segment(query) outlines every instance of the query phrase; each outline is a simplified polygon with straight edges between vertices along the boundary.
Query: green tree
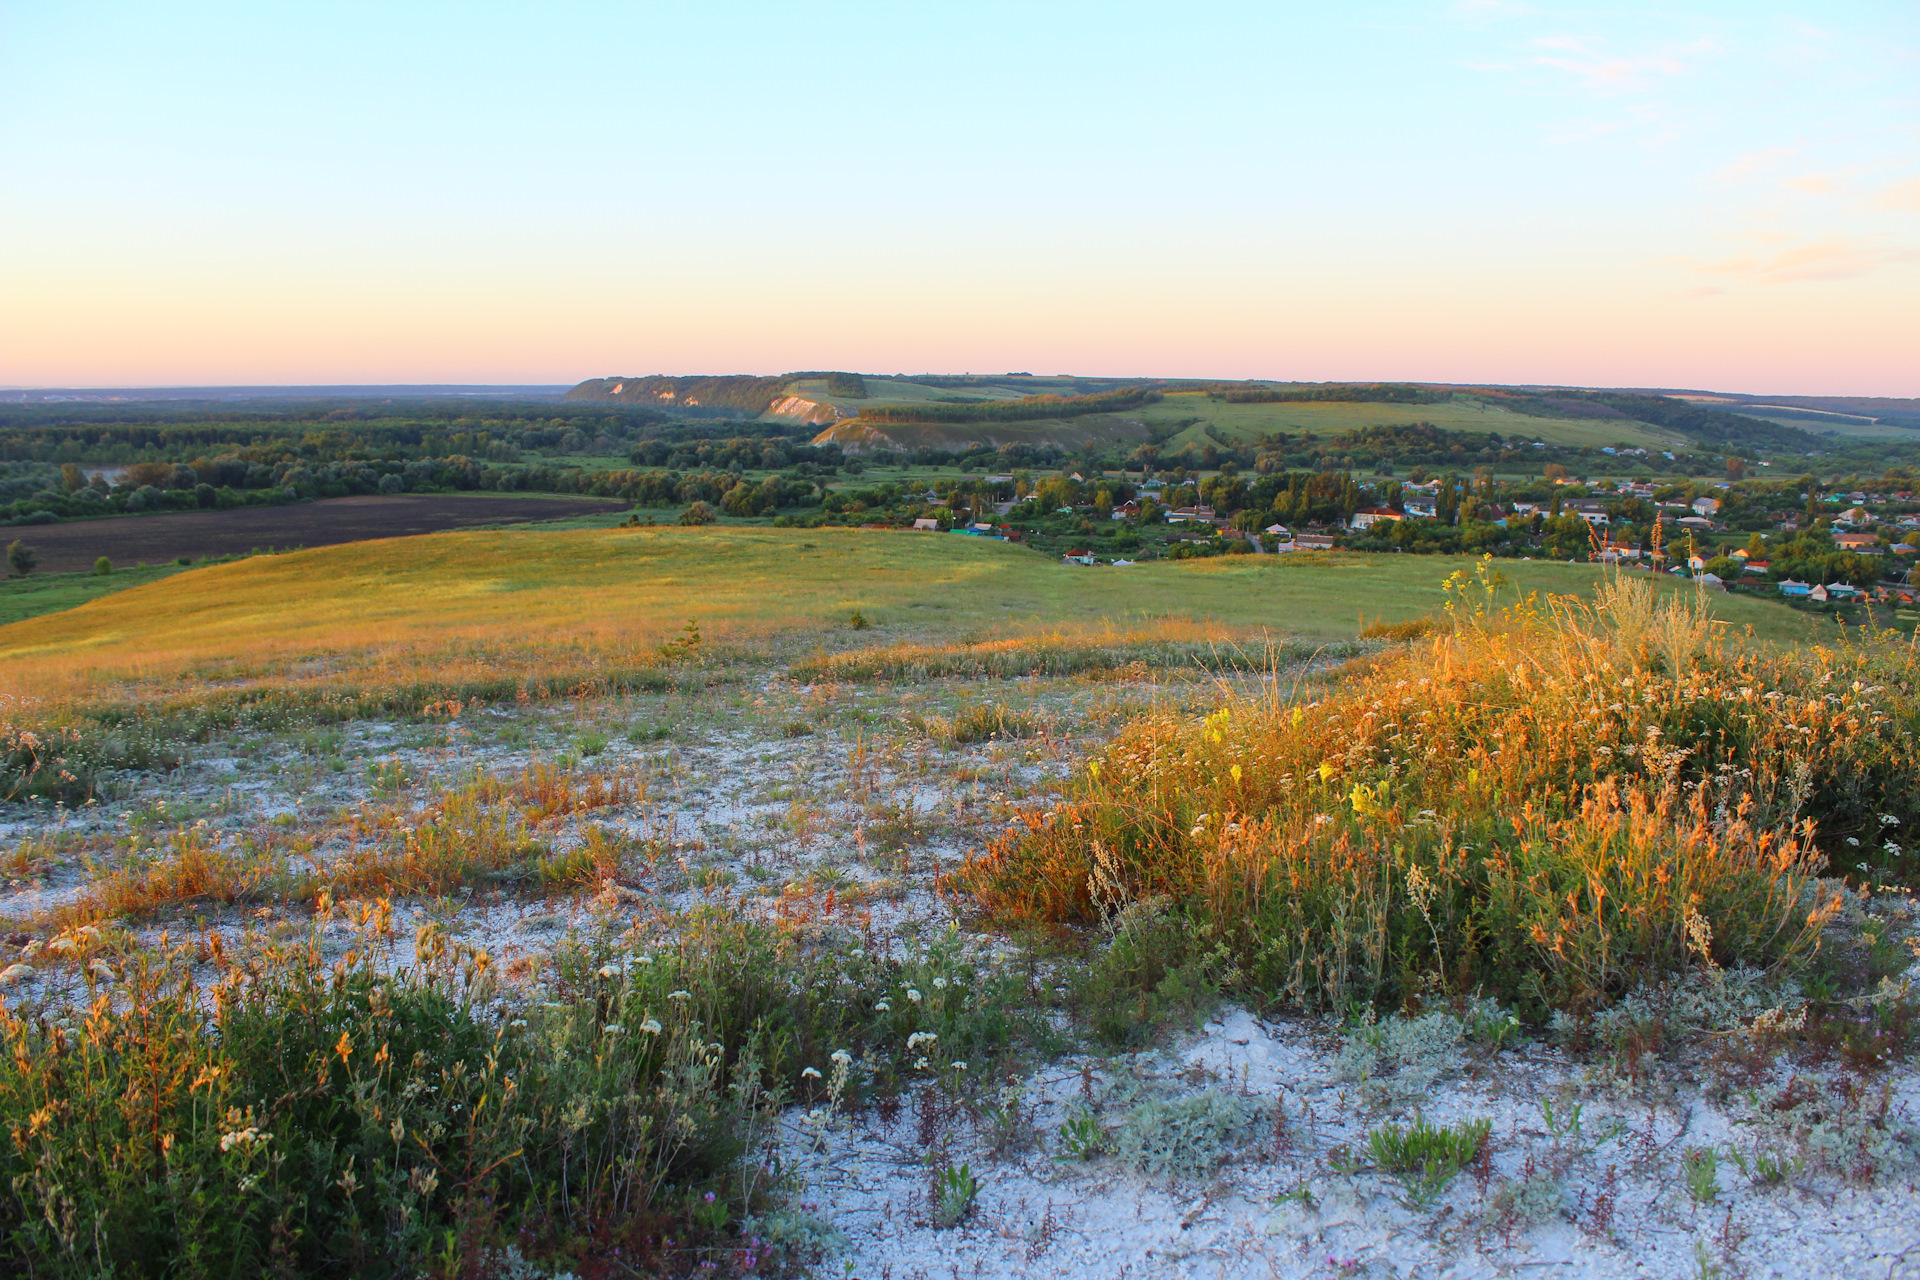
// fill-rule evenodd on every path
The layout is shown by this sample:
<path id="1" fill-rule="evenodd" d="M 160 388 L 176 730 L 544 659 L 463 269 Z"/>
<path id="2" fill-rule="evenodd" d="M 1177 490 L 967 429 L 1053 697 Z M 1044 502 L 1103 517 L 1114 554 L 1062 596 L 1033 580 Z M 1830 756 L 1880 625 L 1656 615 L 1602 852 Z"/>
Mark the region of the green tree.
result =
<path id="1" fill-rule="evenodd" d="M 95 575 L 102 576 L 112 575 L 113 567 L 109 557 L 101 556 L 95 562 L 92 570 Z"/>
<path id="2" fill-rule="evenodd" d="M 703 525 L 713 523 L 717 518 L 717 514 L 711 505 L 704 501 L 694 501 L 679 517 L 679 524 L 689 526 Z"/>
<path id="3" fill-rule="evenodd" d="M 37 562 L 35 549 L 16 539 L 7 547 L 7 561 L 13 572 L 24 577 L 31 573 Z"/>
<path id="4" fill-rule="evenodd" d="M 73 493 L 87 485 L 87 479 L 82 469 L 74 463 L 69 462 L 62 465 L 61 470 L 63 486 L 66 492 Z"/>

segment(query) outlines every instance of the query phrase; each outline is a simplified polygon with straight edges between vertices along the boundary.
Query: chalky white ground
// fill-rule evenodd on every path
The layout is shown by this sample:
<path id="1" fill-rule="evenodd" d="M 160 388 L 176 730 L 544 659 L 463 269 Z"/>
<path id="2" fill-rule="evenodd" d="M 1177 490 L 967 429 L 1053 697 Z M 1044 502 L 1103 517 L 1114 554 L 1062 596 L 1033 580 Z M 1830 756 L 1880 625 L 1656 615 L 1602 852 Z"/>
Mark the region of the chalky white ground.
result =
<path id="1" fill-rule="evenodd" d="M 910 1109 L 886 1130 L 870 1114 L 843 1119 L 818 1147 L 797 1115 L 788 1152 L 811 1205 L 845 1234 L 848 1247 L 817 1274 L 875 1280 L 944 1280 L 948 1277 L 1499 1277 L 1920 1277 L 1920 1204 L 1912 1169 L 1869 1189 L 1812 1177 L 1775 1190 L 1755 1188 L 1722 1158 L 1714 1201 L 1698 1204 L 1681 1180 L 1682 1151 L 1742 1141 L 1740 1117 L 1694 1093 L 1649 1109 L 1644 1101 L 1607 1101 L 1590 1068 L 1538 1047 L 1498 1054 L 1474 1077 L 1441 1084 L 1420 1111 L 1437 1124 L 1484 1118 L 1492 1122 L 1493 1171 L 1484 1188 L 1469 1170 L 1423 1212 L 1407 1209 L 1399 1182 L 1380 1173 L 1337 1174 L 1328 1165 L 1337 1147 L 1364 1152 L 1368 1128 L 1411 1113 L 1370 1110 L 1334 1069 L 1339 1043 L 1306 1023 L 1267 1022 L 1231 1009 L 1173 1048 L 1119 1064 L 1174 1092 L 1216 1086 L 1285 1105 L 1284 1145 L 1263 1131 L 1232 1152 L 1213 1180 L 1185 1185 L 1136 1176 L 1108 1160 L 1058 1162 L 1057 1142 L 1003 1160 L 986 1153 L 964 1121 L 951 1131 L 950 1159 L 967 1165 L 983 1183 L 974 1213 L 956 1228 L 936 1229 L 928 1220 L 927 1159 Z M 1540 1224 L 1502 1227 L 1494 1203 L 1501 1180 L 1521 1179 L 1529 1157 L 1544 1170 L 1558 1153 L 1567 1163 L 1565 1211 Z M 1052 1137 L 1083 1095 L 1077 1060 L 1050 1064 L 1027 1081 L 1040 1134 Z M 1582 1141 L 1557 1140 L 1546 1129 L 1540 1102 L 1583 1094 Z M 1905 1070 L 1894 1080 L 1894 1107 L 1908 1113 L 1920 1099 L 1920 1073 Z M 1616 1208 L 1604 1234 L 1595 1231 L 1592 1211 L 1611 1167 Z M 1115 1063 L 1087 1059 L 1107 1083 Z M 1618 1125 L 1618 1135 L 1576 1155 Z"/>
<path id="2" fill-rule="evenodd" d="M 1335 1067 L 1340 1042 L 1322 1022 L 1265 1022 L 1231 1009 L 1200 1031 L 1146 1056 L 1052 1061 L 1026 1081 L 1040 1147 L 1002 1157 L 983 1151 L 972 1122 L 960 1118 L 945 1133 L 951 1160 L 969 1165 L 983 1185 L 974 1212 L 949 1230 L 929 1224 L 927 1163 L 910 1103 L 889 1129 L 872 1110 L 839 1119 L 820 1150 L 796 1113 L 787 1149 L 805 1204 L 846 1238 L 816 1274 L 865 1280 L 944 1280 L 948 1277 L 1533 1276 L 1920 1277 L 1920 1171 L 1907 1164 L 1864 1184 L 1810 1172 L 1774 1189 L 1757 1188 L 1723 1157 L 1712 1201 L 1698 1204 L 1680 1173 L 1685 1149 L 1741 1147 L 1749 1130 L 1737 1097 L 1717 1105 L 1697 1083 L 1660 1094 L 1616 1085 L 1601 1065 L 1537 1046 L 1494 1055 L 1436 1086 L 1418 1107 L 1433 1122 L 1491 1121 L 1494 1165 L 1485 1179 L 1463 1172 L 1435 1203 L 1414 1212 L 1390 1175 L 1338 1172 L 1338 1150 L 1364 1151 L 1368 1129 L 1414 1115 L 1369 1105 Z M 111 861 L 131 833 L 205 819 L 221 843 L 282 826 L 321 833 L 360 803 L 416 803 L 483 770 L 500 776 L 567 751 L 596 727 L 609 737 L 604 754 L 577 765 L 581 774 L 622 772 L 639 785 L 631 803 L 564 820 L 545 835 L 564 850 L 594 821 L 643 835 L 669 831 L 687 872 L 722 871 L 759 896 L 825 869 L 862 888 L 878 930 L 905 941 L 946 926 L 947 910 L 930 891 L 932 878 L 1034 797 L 1135 706 L 1165 692 L 1020 681 L 995 685 L 991 697 L 1031 707 L 1049 730 L 1039 739 L 944 752 L 898 727 L 904 710 L 952 706 L 952 693 L 849 689 L 818 693 L 774 680 L 731 701 L 491 711 L 449 728 L 361 723 L 335 731 L 331 770 L 289 739 L 211 742 L 174 777 L 121 779 L 117 800 L 74 815 L 16 812 L 0 828 L 13 841 L 62 828 L 89 839 L 83 850 Z M 1111 1160 L 1057 1162 L 1059 1126 L 1084 1094 L 1083 1066 L 1092 1068 L 1096 1096 L 1129 1077 L 1178 1097 L 1210 1086 L 1283 1108 L 1287 1122 L 1247 1135 L 1210 1179 L 1184 1184 L 1140 1177 Z M 402 905 L 443 915 L 456 932 L 503 957 L 542 951 L 598 913 L 638 906 L 624 897 L 539 900 L 484 893 L 466 901 Z M 81 857 L 72 855 L 0 889 L 0 912 L 20 922 L 79 895 L 88 879 Z M 1500 1186 L 1523 1178 L 1530 1156 L 1536 1169 L 1565 1168 L 1563 1211 L 1529 1225 L 1497 1211 Z M 1895 1118 L 1920 1110 L 1920 1072 L 1900 1066 L 1870 1082 L 1891 1085 Z M 1584 1143 L 1548 1133 L 1541 1103 L 1581 1101 Z M 699 896 L 685 873 L 643 886 L 648 909 L 686 905 Z M 625 742 L 625 726 L 645 710 L 676 728 L 673 743 Z M 373 762 L 402 766 L 410 783 L 399 797 L 376 791 L 365 772 Z M 201 926 L 236 934 L 259 913 L 216 912 Z M 783 722 L 804 714 L 818 734 L 787 738 Z M 1612 1169 L 1612 1211 L 1596 1213 Z M 304 928 L 298 912 L 275 911 L 286 928 Z"/>

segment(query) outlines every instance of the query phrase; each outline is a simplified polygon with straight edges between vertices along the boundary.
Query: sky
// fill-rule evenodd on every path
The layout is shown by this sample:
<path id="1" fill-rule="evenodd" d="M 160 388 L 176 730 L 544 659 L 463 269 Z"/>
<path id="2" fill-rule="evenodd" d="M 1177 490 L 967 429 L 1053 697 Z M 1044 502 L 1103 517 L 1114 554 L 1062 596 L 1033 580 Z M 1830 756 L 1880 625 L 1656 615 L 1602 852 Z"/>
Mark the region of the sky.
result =
<path id="1" fill-rule="evenodd" d="M 1656 386 L 1802 394 L 1920 395 L 1920 3 L 1510 3 L 1506 0 L 855 2 L 221 3 L 0 0 L 0 386 L 83 386 L 330 383 L 569 383 L 592 376 L 817 369 Z"/>

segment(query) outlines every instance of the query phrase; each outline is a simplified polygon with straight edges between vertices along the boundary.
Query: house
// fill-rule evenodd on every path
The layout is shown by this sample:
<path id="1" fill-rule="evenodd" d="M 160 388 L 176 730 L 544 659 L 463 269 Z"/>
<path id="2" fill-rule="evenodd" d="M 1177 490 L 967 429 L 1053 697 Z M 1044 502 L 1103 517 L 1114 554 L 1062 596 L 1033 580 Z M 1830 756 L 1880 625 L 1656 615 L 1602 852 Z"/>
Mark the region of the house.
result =
<path id="1" fill-rule="evenodd" d="M 1063 563 L 1085 565 L 1091 566 L 1097 563 L 1095 555 L 1091 552 L 1079 550 L 1071 550 L 1063 558 Z"/>
<path id="2" fill-rule="evenodd" d="M 1386 507 L 1369 507 L 1356 510 L 1350 520 L 1350 527 L 1359 530 L 1364 530 L 1379 522 L 1392 520 L 1396 521 L 1403 518 L 1403 513 Z"/>
<path id="3" fill-rule="evenodd" d="M 1769 571 L 1769 562 L 1762 560 L 1755 560 L 1748 558 L 1743 568 L 1743 574 L 1763 575 Z"/>
<path id="4" fill-rule="evenodd" d="M 1726 590 L 1724 580 L 1718 576 L 1709 572 L 1697 573 L 1694 580 L 1704 588 Z"/>
<path id="5" fill-rule="evenodd" d="M 1410 518 L 1437 518 L 1437 505 L 1435 501 L 1428 499 L 1407 499 L 1404 504 L 1405 515 Z"/>
<path id="6" fill-rule="evenodd" d="M 1789 579 L 1778 583 L 1778 589 L 1783 595 L 1791 597 L 1804 597 L 1809 595 L 1812 589 L 1809 584 Z"/>
<path id="7" fill-rule="evenodd" d="M 1879 540 L 1877 535 L 1864 532 L 1840 532 L 1835 534 L 1835 543 L 1840 549 L 1866 554 L 1877 554 L 1879 550 L 1878 544 Z"/>
<path id="8" fill-rule="evenodd" d="M 939 521 L 934 518 L 916 518 L 913 523 L 913 529 L 917 531 L 923 530 L 928 531 L 938 531 L 940 527 Z"/>
<path id="9" fill-rule="evenodd" d="M 1335 548 L 1335 538 L 1331 535 L 1303 534 L 1296 534 L 1292 543 L 1292 548 L 1299 551 L 1318 550 L 1330 550 Z"/>
<path id="10" fill-rule="evenodd" d="M 1178 508 L 1168 513 L 1167 519 L 1170 523 L 1181 522 L 1212 522 L 1215 517 L 1215 510 L 1209 506 L 1202 505 L 1195 507 Z"/>
<path id="11" fill-rule="evenodd" d="M 1277 523 L 1266 528 L 1264 532 L 1277 537 L 1282 536 L 1288 536 L 1291 532 L 1285 525 Z"/>
<path id="12" fill-rule="evenodd" d="M 1704 532 L 1711 531 L 1714 526 L 1711 520 L 1700 516 L 1685 516 L 1674 522 L 1680 528 L 1697 532 Z"/>
<path id="13" fill-rule="evenodd" d="M 1141 509 L 1139 503 L 1133 500 L 1128 500 L 1112 510 L 1112 516 L 1113 520 L 1128 520 L 1137 518 L 1140 514 Z"/>
<path id="14" fill-rule="evenodd" d="M 1562 507 L 1563 514 L 1577 516 L 1586 521 L 1590 526 L 1601 527 L 1610 524 L 1610 519 L 1601 502 L 1590 499 L 1573 499 L 1565 502 Z"/>
<path id="15" fill-rule="evenodd" d="M 1704 497 L 1692 500 L 1691 508 L 1696 515 L 1702 517 L 1711 517 L 1717 513 L 1721 505 L 1718 499 Z"/>

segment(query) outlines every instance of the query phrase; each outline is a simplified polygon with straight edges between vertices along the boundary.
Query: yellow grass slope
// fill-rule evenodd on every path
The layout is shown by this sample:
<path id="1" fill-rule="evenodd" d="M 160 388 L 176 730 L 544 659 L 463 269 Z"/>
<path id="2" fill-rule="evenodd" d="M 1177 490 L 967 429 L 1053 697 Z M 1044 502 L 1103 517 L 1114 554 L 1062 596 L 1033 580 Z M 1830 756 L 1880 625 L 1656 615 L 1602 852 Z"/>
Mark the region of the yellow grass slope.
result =
<path id="1" fill-rule="evenodd" d="M 0 629 L 0 695 L 35 700 L 278 680 L 371 681 L 542 671 L 603 663 L 643 663 L 693 617 L 710 639 L 750 642 L 779 635 L 843 633 L 855 608 L 881 626 L 883 637 L 977 635 L 1175 616 L 1315 640 L 1352 637 L 1363 620 L 1398 620 L 1430 612 L 1443 600 L 1439 582 L 1459 561 L 1411 556 L 1243 556 L 1098 569 L 1061 566 L 1018 546 L 961 536 L 835 529 L 792 530 L 719 526 L 622 530 L 460 532 L 331 547 L 208 567 Z M 1729 598 L 1716 604 L 1723 617 L 1772 641 L 1811 638 L 1812 622 L 1780 606 Z M 1506 562 L 1502 567 L 1519 589 L 1586 594 L 1598 573 L 1587 566 Z"/>

